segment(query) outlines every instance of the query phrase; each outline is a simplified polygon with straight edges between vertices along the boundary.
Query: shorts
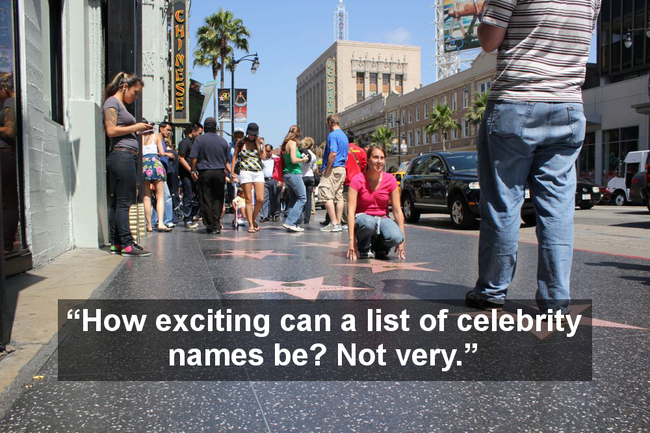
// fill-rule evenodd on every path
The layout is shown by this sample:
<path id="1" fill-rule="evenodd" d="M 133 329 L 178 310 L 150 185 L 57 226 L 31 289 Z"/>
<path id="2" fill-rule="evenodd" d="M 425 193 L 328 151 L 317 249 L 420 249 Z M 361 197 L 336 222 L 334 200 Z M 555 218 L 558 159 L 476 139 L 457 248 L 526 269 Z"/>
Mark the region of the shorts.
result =
<path id="1" fill-rule="evenodd" d="M 166 181 L 166 172 L 164 167 L 158 156 L 154 155 L 145 155 L 143 158 L 143 181 L 155 181 L 159 180 Z"/>
<path id="2" fill-rule="evenodd" d="M 263 171 L 253 171 L 241 170 L 239 177 L 239 184 L 254 183 L 260 183 L 264 184 L 265 182 L 264 175 Z"/>
<path id="3" fill-rule="evenodd" d="M 328 174 L 322 176 L 319 185 L 319 201 L 326 201 L 343 202 L 344 200 L 343 193 L 346 171 L 344 167 L 335 167 Z"/>

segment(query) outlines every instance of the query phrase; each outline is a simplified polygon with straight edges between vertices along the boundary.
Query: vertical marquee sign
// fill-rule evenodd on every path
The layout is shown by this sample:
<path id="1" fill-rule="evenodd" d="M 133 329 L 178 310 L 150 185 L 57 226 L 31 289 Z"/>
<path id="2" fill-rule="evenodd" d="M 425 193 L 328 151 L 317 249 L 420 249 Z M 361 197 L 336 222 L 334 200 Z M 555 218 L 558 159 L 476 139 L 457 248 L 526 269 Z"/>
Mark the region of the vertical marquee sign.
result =
<path id="1" fill-rule="evenodd" d="M 171 31 L 172 49 L 172 90 L 171 94 L 172 116 L 171 122 L 176 123 L 189 123 L 189 92 L 187 76 L 187 65 L 188 61 L 187 52 L 187 27 L 187 19 L 186 0 L 174 0 Z"/>
<path id="2" fill-rule="evenodd" d="M 335 74 L 335 64 L 334 60 L 330 58 L 326 62 L 326 103 L 327 117 L 336 113 L 336 97 Z"/>

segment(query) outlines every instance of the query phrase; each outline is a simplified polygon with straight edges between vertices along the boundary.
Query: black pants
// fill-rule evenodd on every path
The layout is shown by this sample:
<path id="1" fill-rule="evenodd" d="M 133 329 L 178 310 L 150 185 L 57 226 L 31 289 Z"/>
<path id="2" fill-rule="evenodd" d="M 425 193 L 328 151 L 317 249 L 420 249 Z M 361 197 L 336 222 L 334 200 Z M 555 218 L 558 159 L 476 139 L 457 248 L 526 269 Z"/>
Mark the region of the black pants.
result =
<path id="1" fill-rule="evenodd" d="M 172 171 L 171 173 L 167 172 L 167 182 L 172 200 L 172 205 L 173 211 L 172 222 L 176 225 L 178 222 L 178 217 L 176 211 L 178 207 L 180 202 L 179 197 L 179 180 L 178 176 L 176 172 Z"/>
<path id="2" fill-rule="evenodd" d="M 181 187 L 183 191 L 183 207 L 184 221 L 187 223 L 192 221 L 192 217 L 197 215 L 199 206 L 198 198 L 199 196 L 197 183 L 189 176 L 181 176 Z"/>
<path id="3" fill-rule="evenodd" d="M 220 222 L 222 215 L 224 197 L 225 177 L 225 172 L 222 168 L 221 170 L 204 170 L 200 171 L 198 180 L 201 212 L 203 223 L 207 229 L 216 230 L 220 227 Z"/>
<path id="4" fill-rule="evenodd" d="M 303 223 L 307 224 L 310 222 L 312 203 L 312 195 L 315 183 L 315 180 L 313 176 L 303 177 L 303 181 L 305 186 L 306 194 L 306 203 L 303 212 L 303 216 L 299 222 L 299 223 Z"/>
<path id="5" fill-rule="evenodd" d="M 114 151 L 107 157 L 107 168 L 112 177 L 113 189 L 113 193 L 109 210 L 110 240 L 113 245 L 117 245 L 128 246 L 133 245 L 134 241 L 130 230 L 129 215 L 129 211 L 136 198 L 137 174 L 137 157 L 129 152 L 121 151 Z"/>

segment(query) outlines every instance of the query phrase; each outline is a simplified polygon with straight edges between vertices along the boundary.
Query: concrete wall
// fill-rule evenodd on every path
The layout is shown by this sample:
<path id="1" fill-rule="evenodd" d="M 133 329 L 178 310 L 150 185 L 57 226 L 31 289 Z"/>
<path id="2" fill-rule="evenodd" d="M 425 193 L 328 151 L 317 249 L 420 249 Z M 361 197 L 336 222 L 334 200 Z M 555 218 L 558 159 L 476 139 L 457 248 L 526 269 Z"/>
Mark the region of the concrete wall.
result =
<path id="1" fill-rule="evenodd" d="M 169 96 L 169 82 L 170 78 L 168 18 L 168 0 L 143 0 L 142 5 L 142 30 L 143 34 L 142 43 L 142 77 L 145 84 L 142 95 L 143 117 L 150 121 L 160 122 L 168 118 L 170 113 Z"/>

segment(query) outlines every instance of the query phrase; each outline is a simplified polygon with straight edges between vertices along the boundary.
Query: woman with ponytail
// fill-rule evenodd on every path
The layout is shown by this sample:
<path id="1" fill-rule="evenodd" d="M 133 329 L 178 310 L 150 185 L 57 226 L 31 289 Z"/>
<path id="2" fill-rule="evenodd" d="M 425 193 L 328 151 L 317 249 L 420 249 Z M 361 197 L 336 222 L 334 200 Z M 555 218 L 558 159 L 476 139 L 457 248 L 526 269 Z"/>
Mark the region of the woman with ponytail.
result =
<path id="1" fill-rule="evenodd" d="M 304 206 L 306 202 L 306 195 L 305 186 L 302 177 L 302 172 L 301 163 L 308 161 L 308 157 L 301 154 L 298 148 L 301 137 L 301 131 L 299 125 L 292 125 L 281 146 L 282 155 L 284 162 L 284 180 L 289 197 L 288 204 L 288 213 L 283 227 L 289 231 L 296 232 L 304 232 L 303 228 L 297 226 L 297 223 L 302 214 Z"/>
<path id="2" fill-rule="evenodd" d="M 138 173 L 137 168 L 137 160 L 139 152 L 139 145 L 136 135 L 149 133 L 153 132 L 152 126 L 146 123 L 136 121 L 133 115 L 127 111 L 125 104 L 131 104 L 137 99 L 142 91 L 143 85 L 142 79 L 136 75 L 120 71 L 106 88 L 103 107 L 104 125 L 111 144 L 111 151 L 107 159 L 107 169 L 112 174 L 114 188 L 109 214 L 111 253 L 127 256 L 149 256 L 150 252 L 144 250 L 136 244 L 130 231 L 129 214 L 130 206 L 135 202 Z"/>

